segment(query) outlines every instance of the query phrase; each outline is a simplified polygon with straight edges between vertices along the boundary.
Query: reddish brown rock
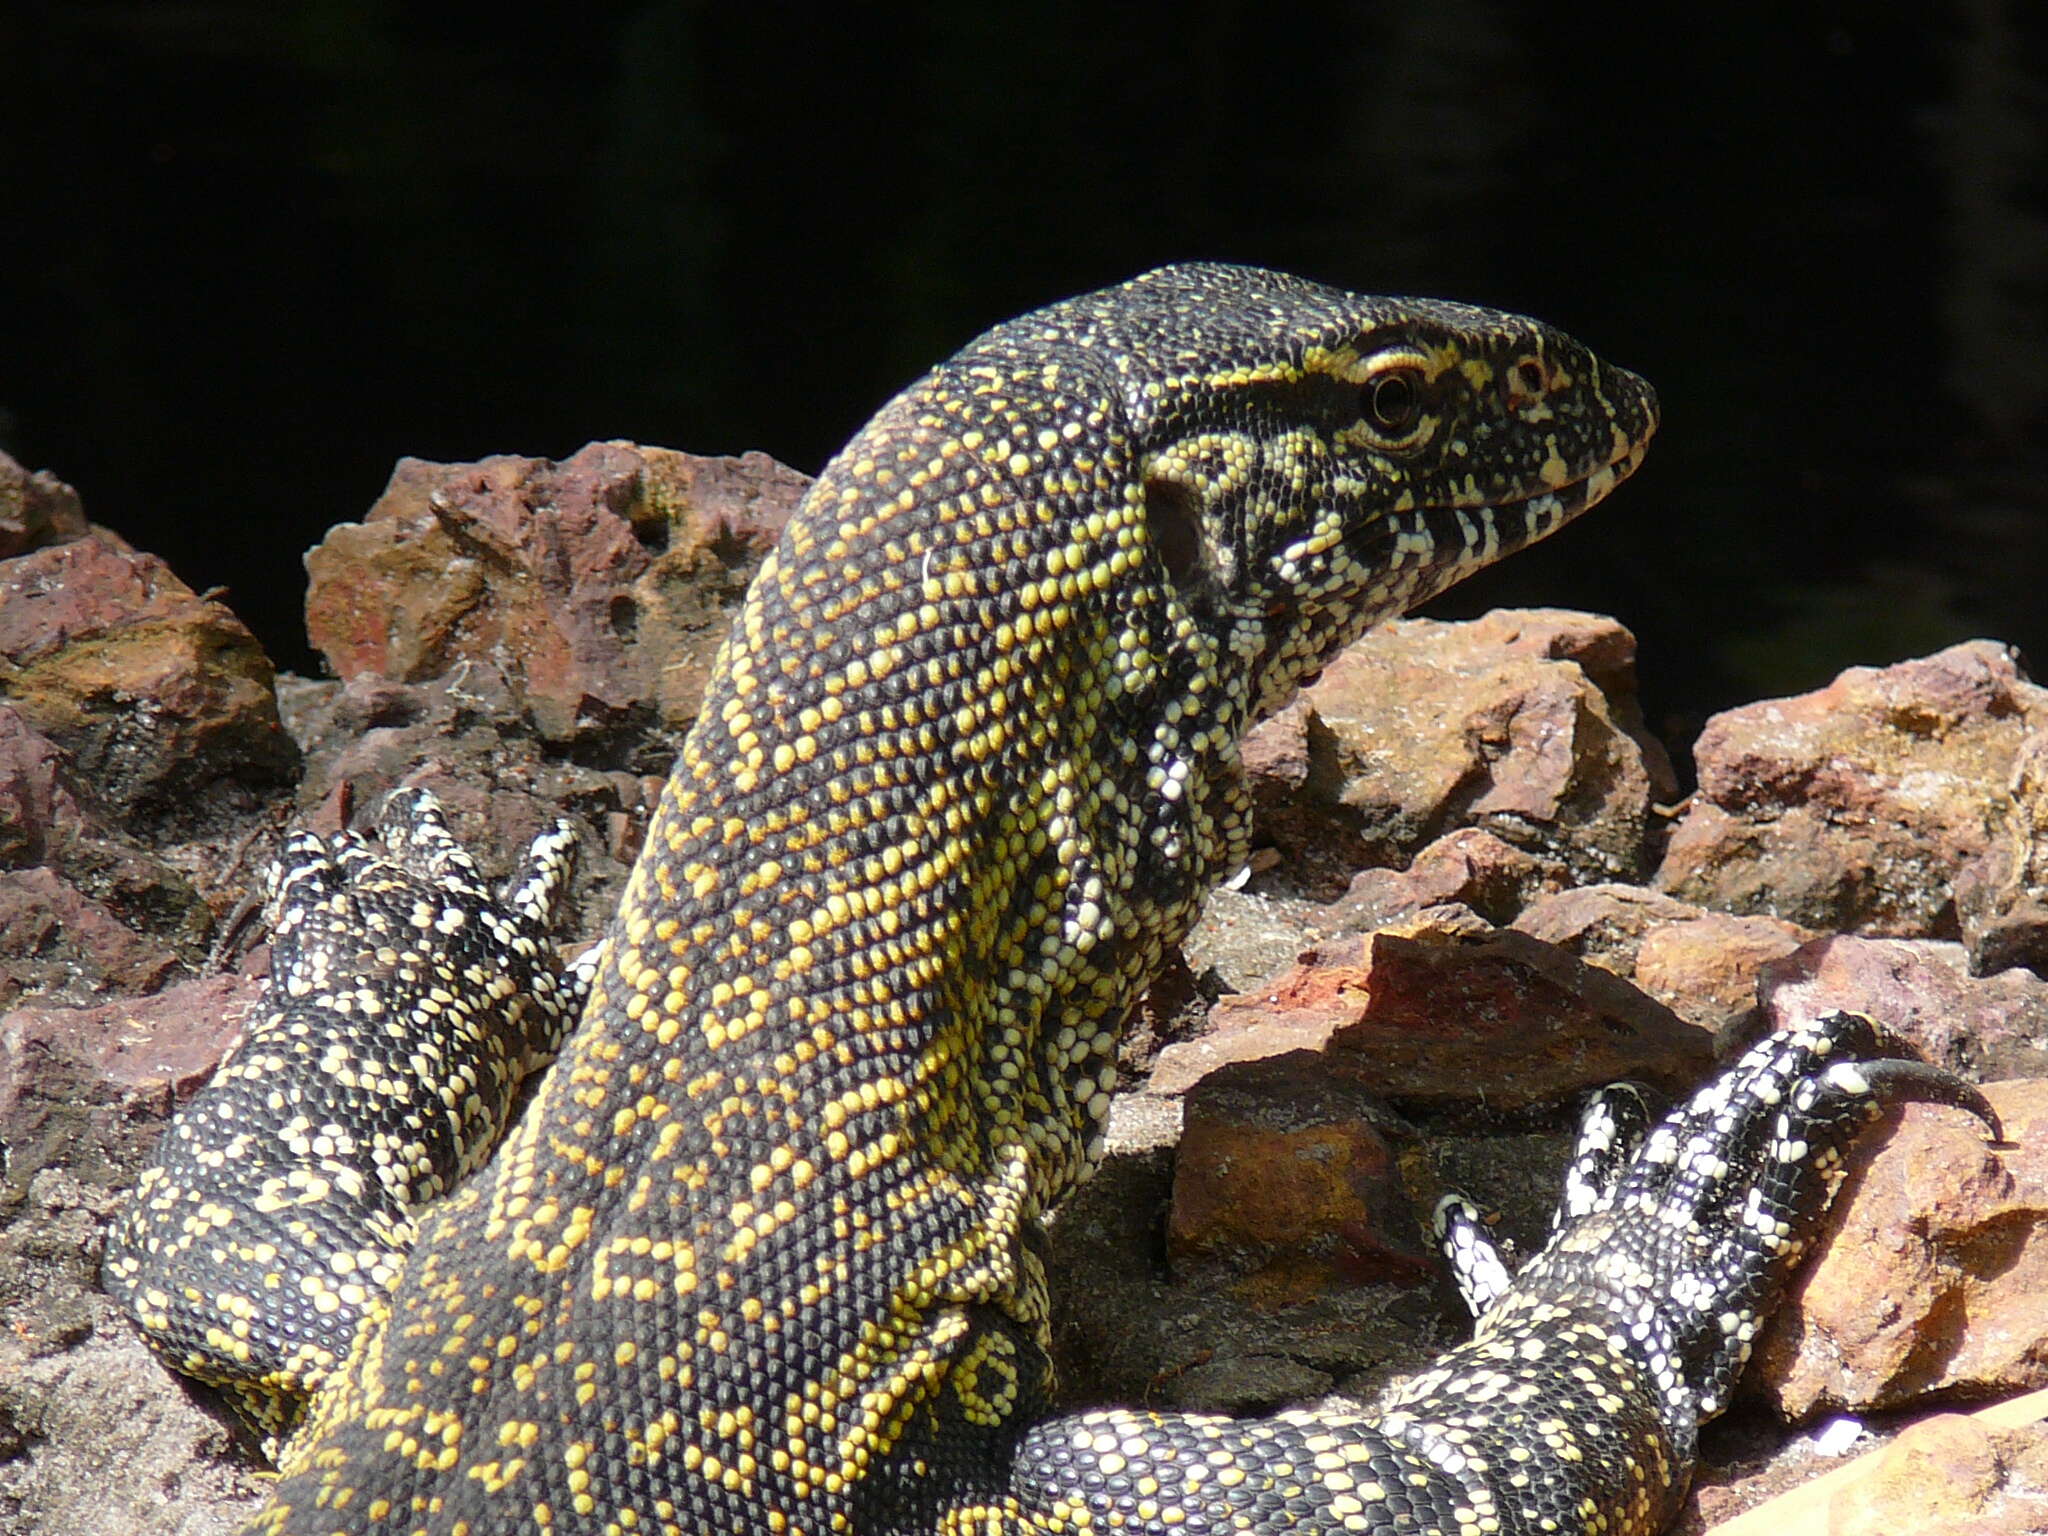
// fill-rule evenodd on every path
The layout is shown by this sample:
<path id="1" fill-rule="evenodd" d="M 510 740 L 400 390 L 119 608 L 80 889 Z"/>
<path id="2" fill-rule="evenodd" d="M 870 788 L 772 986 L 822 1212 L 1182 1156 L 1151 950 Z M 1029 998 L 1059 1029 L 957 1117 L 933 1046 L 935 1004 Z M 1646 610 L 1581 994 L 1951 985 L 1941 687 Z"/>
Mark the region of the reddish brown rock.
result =
<path id="1" fill-rule="evenodd" d="M 1457 914 L 1453 907 L 1422 913 L 1411 936 L 1384 928 L 1358 942 L 1332 944 L 1248 995 L 1227 997 L 1215 1006 L 1207 1035 L 1162 1050 L 1149 1087 L 1156 1094 L 1180 1093 L 1222 1066 L 1297 1052 L 1323 1053 L 1328 1072 L 1392 1097 L 1439 1103 L 1479 1101 L 1503 1111 L 1521 1108 L 1624 1077 L 1640 1077 L 1673 1089 L 1690 1085 L 1708 1063 L 1709 1037 L 1624 981 L 1513 930 L 1492 931 L 1470 913 L 1440 925 L 1438 913 Z"/>
<path id="2" fill-rule="evenodd" d="M 1990 977 L 1972 977 L 1961 945 L 1933 940 L 1880 940 L 1835 936 L 1818 939 L 1762 967 L 1758 989 L 1774 1029 L 1837 1009 L 1865 1014 L 1925 1058 L 1979 1081 L 2048 1075 L 2048 982 L 2026 970 L 2009 970 Z"/>
<path id="3" fill-rule="evenodd" d="M 1985 850 L 1956 873 L 1955 893 L 1959 923 L 1975 974 L 1988 975 L 2018 965 L 2048 973 L 2048 732 L 2037 732 L 2024 738 L 2014 760 L 2008 792 L 1995 798 L 1989 807 L 1990 838 Z"/>
<path id="4" fill-rule="evenodd" d="M 1746 1038 L 1759 1025 L 1758 979 L 1765 965 L 1792 953 L 1811 936 L 1810 932 L 1782 919 L 1710 913 L 1652 928 L 1642 938 L 1631 977 L 1636 985 L 1691 1023 L 1710 1032 L 1717 1041 L 1730 1043 Z"/>
<path id="5" fill-rule="evenodd" d="M 108 995 L 154 989 L 178 969 L 199 962 L 213 925 L 213 912 L 185 874 L 110 822 L 109 813 L 68 770 L 62 753 L 8 704 L 0 704 L 0 1009 L 30 995 L 49 1003 L 79 1004 Z"/>
<path id="6" fill-rule="evenodd" d="M 1623 977 L 1632 976 L 1643 939 L 1653 928 L 1702 916 L 1705 910 L 1639 886 L 1603 883 L 1575 888 L 1536 898 L 1515 918 L 1512 927 Z"/>
<path id="7" fill-rule="evenodd" d="M 76 491 L 47 471 L 30 472 L 6 454 L 0 452 L 0 561 L 39 547 L 84 537 L 89 527 Z"/>
<path id="8" fill-rule="evenodd" d="M 1958 930 L 1951 886 L 1958 868 L 1984 854 L 1992 838 L 1990 807 L 2006 794 L 2021 745 L 2031 732 L 2048 726 L 2048 693 L 2025 680 L 2009 647 L 1977 640 L 1886 669 L 1850 668 L 1822 691 L 1734 709 L 1711 719 L 1695 748 L 1700 789 L 1674 830 L 1655 883 L 1670 895 L 1718 910 L 1776 916 L 1821 931 L 1857 930 L 1896 937 L 1954 937 Z"/>
<path id="9" fill-rule="evenodd" d="M 1298 706 L 1261 726 L 1247 743 L 1247 760 L 1264 776 L 1253 779 L 1265 831 L 1289 857 L 1311 868 L 1402 867 L 1427 844 L 1457 826 L 1480 825 L 1581 879 L 1633 876 L 1642 870 L 1652 833 L 1650 803 L 1674 792 L 1664 753 L 1642 729 L 1633 694 L 1633 636 L 1609 619 L 1549 610 L 1500 611 L 1466 624 L 1411 619 L 1377 628 L 1335 660 Z"/>
<path id="10" fill-rule="evenodd" d="M 1317 716 L 1305 692 L 1248 734 L 1241 746 L 1241 762 L 1249 780 L 1263 796 L 1278 805 L 1306 784 L 1315 765 L 1309 745 L 1309 733 Z"/>
<path id="11" fill-rule="evenodd" d="M 1359 931 L 1409 919 L 1427 908 L 1455 903 L 1467 907 L 1494 923 L 1508 923 L 1533 897 L 1557 891 L 1561 874 L 1555 867 L 1479 828 L 1460 828 L 1426 846 L 1405 870 L 1369 869 L 1360 872 L 1331 912 L 1339 931 Z"/>
<path id="12" fill-rule="evenodd" d="M 40 866 L 0 872 L 0 1009 L 27 995 L 75 1000 L 114 993 L 138 993 L 155 989 L 194 956 L 189 945 L 184 951 L 127 923 L 104 902 L 88 897 L 54 869 Z M 196 900 L 188 890 L 181 894 L 187 902 Z M 203 920 L 203 907 L 190 914 Z"/>
<path id="13" fill-rule="evenodd" d="M 61 780 L 62 754 L 11 706 L 0 702 L 0 868 L 37 864 L 47 858 L 62 825 L 78 826 L 84 815 L 69 785 Z"/>
<path id="14" fill-rule="evenodd" d="M 10 1150 L 9 1179 L 23 1185 L 45 1165 L 57 1164 L 90 1181 L 106 1182 L 151 1143 L 176 1102 L 202 1086 L 236 1036 L 261 984 L 251 976 L 220 976 L 176 986 L 158 994 L 85 1009 L 28 1007 L 0 1016 L 0 1139 Z"/>
<path id="15" fill-rule="evenodd" d="M 1815 1438 L 1801 1436 L 1758 1463 L 1752 1450 L 1726 1478 L 1718 1477 L 1709 1454 L 1688 1504 L 1669 1536 L 2041 1536 L 2048 1528 L 2048 1488 L 2041 1475 L 2048 1444 L 2040 1414 L 2048 1408 L 2033 1395 L 1959 1413 L 1935 1415 L 1879 1433 L 1882 1443 L 1844 1461 L 1816 1451 Z M 1739 1438 L 1723 1436 L 1723 1445 L 1739 1445 Z"/>
<path id="16" fill-rule="evenodd" d="M 1859 1161 L 1830 1220 L 1817 1257 L 1793 1283 L 1785 1305 L 1764 1332 L 1749 1379 L 1788 1418 L 1895 1407 L 1940 1390 L 1978 1398 L 2048 1385 L 2048 1078 L 1987 1085 L 2011 1145 L 1993 1148 L 1975 1118 L 1946 1106 L 1908 1105 L 1894 1134 Z"/>
<path id="17" fill-rule="evenodd" d="M 338 526 L 309 556 L 308 634 L 339 677 L 415 682 L 456 674 L 465 663 L 495 667 L 509 678 L 517 702 L 550 741 L 610 736 L 636 723 L 681 727 L 693 716 L 729 614 L 808 481 L 763 455 L 714 460 L 622 443 L 596 443 L 562 462 L 505 456 L 463 466 L 404 459 L 363 523 Z"/>
<path id="18" fill-rule="evenodd" d="M 89 529 L 68 486 L 0 463 L 0 627 L 0 1007 L 31 996 L 53 1006 L 152 988 L 202 959 L 216 919 L 204 888 L 214 878 L 245 881 L 238 855 L 297 766 L 297 754 L 278 717 L 271 668 L 247 630 L 220 604 L 196 595 L 163 564 L 103 529 Z M 239 893 L 221 895 L 225 913 Z"/>
<path id="19" fill-rule="evenodd" d="M 284 782 L 296 766 L 296 753 L 278 721 L 271 666 L 251 634 L 222 604 L 197 596 L 156 557 L 135 552 L 110 534 L 95 533 L 0 561 L 0 694 L 42 735 L 60 749 L 73 773 L 91 785 L 98 800 L 117 811 L 188 814 L 195 798 L 224 780 L 262 787 Z"/>
<path id="20" fill-rule="evenodd" d="M 1627 979 L 1722 1042 L 1748 1031 L 1756 1024 L 1758 979 L 1764 963 L 1790 953 L 1812 935 L 1797 925 L 1769 917 L 1740 918 L 1712 912 L 1645 888 L 1607 884 L 1579 888 L 1537 898 L 1514 920 L 1514 927 Z"/>
<path id="21" fill-rule="evenodd" d="M 1791 952 L 1811 934 L 1773 917 L 1738 918 L 1710 912 L 1647 889 L 1609 884 L 1580 888 L 1538 898 L 1515 919 L 1515 927 L 1630 980 L 1683 1017 L 1723 1041 L 1755 1024 L 1758 977 L 1763 963 Z"/>
<path id="22" fill-rule="evenodd" d="M 1432 1260 L 1404 1194 L 1393 1148 L 1381 1128 L 1387 1113 L 1359 1088 L 1323 1072 L 1320 1058 L 1304 1052 L 1221 1068 L 1194 1085 L 1186 1095 L 1167 1229 L 1168 1257 L 1179 1271 L 1218 1269 L 1244 1278 L 1237 1291 L 1257 1303 L 1275 1305 L 1337 1286 L 1381 1282 L 1416 1283 L 1430 1274 Z"/>
<path id="23" fill-rule="evenodd" d="M 1828 1503 L 1825 1536 L 2038 1536 L 2048 1529 L 2048 1436 L 2039 1424 L 2001 1429 L 1964 1414 L 1943 1414 L 1914 1423 L 1875 1453 L 1873 1464 L 1835 1493 Z"/>
<path id="24" fill-rule="evenodd" d="M 400 684 L 365 674 L 346 684 L 293 684 L 282 698 L 295 734 L 305 745 L 306 770 L 298 796 L 298 819 L 322 834 L 373 826 L 386 794 L 401 784 L 426 788 L 440 798 L 456 836 L 475 851 L 492 880 L 505 876 L 514 857 L 538 831 L 565 813 L 584 827 L 570 894 L 573 914 L 564 931 L 594 935 L 615 912 L 629 863 L 637 855 L 661 779 L 577 762 L 547 750 L 514 700 L 511 685 L 495 665 L 479 664 L 423 684 Z M 646 758 L 665 767 L 673 744 L 649 733 Z"/>
<path id="25" fill-rule="evenodd" d="M 1163 1237 L 1171 1208 L 1182 1101 L 1126 1094 L 1113 1103 L 1099 1173 L 1060 1206 L 1050 1223 L 1045 1259 L 1053 1300 L 1053 1351 L 1063 1398 L 1069 1402 L 1145 1402 L 1167 1410 L 1259 1412 L 1351 1386 L 1362 1372 L 1383 1372 L 1389 1362 L 1417 1356 L 1416 1335 L 1440 1314 L 1434 1286 L 1332 1284 L 1316 1289 L 1329 1271 L 1315 1266 L 1279 1270 L 1245 1275 L 1215 1263 L 1167 1265 Z M 1373 1112 L 1365 1095 L 1330 1102 L 1337 1124 Z M 1293 1149 L 1319 1149 L 1306 1136 Z M 1275 1124 L 1254 1112 L 1254 1123 Z"/>

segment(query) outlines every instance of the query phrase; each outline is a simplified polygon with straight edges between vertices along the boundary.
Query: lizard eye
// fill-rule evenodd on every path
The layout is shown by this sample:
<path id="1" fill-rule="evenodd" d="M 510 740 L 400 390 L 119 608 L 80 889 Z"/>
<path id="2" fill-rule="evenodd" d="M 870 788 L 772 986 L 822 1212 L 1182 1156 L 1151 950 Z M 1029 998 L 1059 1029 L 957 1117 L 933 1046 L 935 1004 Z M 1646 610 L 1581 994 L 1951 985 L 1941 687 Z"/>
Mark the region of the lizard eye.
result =
<path id="1" fill-rule="evenodd" d="M 1362 403 L 1365 421 L 1376 435 L 1388 440 L 1400 440 L 1413 432 L 1423 414 L 1424 384 L 1420 369 L 1405 366 L 1387 369 L 1369 380 L 1362 388 Z"/>

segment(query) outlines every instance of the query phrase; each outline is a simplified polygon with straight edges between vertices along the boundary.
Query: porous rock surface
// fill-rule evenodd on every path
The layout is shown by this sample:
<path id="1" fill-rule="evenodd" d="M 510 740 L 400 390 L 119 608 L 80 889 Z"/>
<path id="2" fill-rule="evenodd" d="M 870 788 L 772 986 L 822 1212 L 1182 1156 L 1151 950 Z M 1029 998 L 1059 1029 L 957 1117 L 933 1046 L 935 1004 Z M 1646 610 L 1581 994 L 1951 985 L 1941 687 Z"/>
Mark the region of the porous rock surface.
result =
<path id="1" fill-rule="evenodd" d="M 1815 693 L 1747 705 L 1712 717 L 1693 749 L 1700 787 L 1673 830 L 1654 884 L 1666 893 L 1716 910 L 1774 916 L 1820 931 L 1855 931 L 1880 936 L 1956 938 L 1960 931 L 1954 888 L 1957 871 L 1991 852 L 2025 744 L 2048 728 L 2048 692 L 2027 679 L 2011 646 L 1972 640 L 1925 658 L 1883 668 L 1853 667 Z"/>
<path id="2" fill-rule="evenodd" d="M 492 669 L 542 740 L 557 745 L 612 738 L 657 724 L 679 732 L 693 718 L 727 617 L 809 481 L 762 454 L 717 460 L 624 443 L 593 443 L 561 463 L 505 455 L 463 466 L 404 459 L 362 523 L 338 525 L 308 556 L 308 635 L 338 677 L 418 684 L 480 666 Z"/>
<path id="3" fill-rule="evenodd" d="M 1877 1464 L 1830 1503 L 1827 1536 L 2035 1536 L 2048 1529 L 2048 1435 L 2039 1424 L 2005 1429 L 1984 1426 L 1961 1414 L 1940 1414 L 1913 1424 L 1879 1452 Z"/>

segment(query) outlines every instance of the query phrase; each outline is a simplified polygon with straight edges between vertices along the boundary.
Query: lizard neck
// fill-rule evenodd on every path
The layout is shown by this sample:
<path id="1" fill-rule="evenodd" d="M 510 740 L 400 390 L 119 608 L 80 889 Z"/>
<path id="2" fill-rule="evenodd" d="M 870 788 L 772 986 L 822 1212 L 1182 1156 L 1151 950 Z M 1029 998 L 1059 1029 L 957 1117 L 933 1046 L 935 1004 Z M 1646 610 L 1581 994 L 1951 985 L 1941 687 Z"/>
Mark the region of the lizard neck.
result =
<path id="1" fill-rule="evenodd" d="M 787 1132 L 832 1152 L 865 1139 L 974 1186 L 999 1179 L 1033 1215 L 1085 1174 L 1108 1101 L 1122 1019 L 1215 880 L 1244 858 L 1248 828 L 1235 748 L 1247 702 L 1217 667 L 1219 649 L 1162 582 L 1145 581 L 1144 510 L 1123 493 L 1131 478 L 1107 432 L 1089 457 L 1096 473 L 1023 496 L 996 425 L 965 431 L 927 391 L 900 399 L 815 484 L 743 607 L 636 868 L 596 1007 L 610 1035 L 649 1031 L 702 1094 L 776 1085 L 790 1103 L 827 1106 Z"/>

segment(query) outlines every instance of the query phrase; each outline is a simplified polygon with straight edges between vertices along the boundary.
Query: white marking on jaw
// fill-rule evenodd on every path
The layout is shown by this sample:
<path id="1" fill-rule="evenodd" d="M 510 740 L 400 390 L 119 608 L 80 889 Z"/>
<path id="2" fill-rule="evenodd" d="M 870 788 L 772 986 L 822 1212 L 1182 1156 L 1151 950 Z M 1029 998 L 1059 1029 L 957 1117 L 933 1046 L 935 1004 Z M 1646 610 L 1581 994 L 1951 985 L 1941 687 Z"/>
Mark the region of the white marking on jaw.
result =
<path id="1" fill-rule="evenodd" d="M 1546 494 L 1529 499 L 1523 505 L 1524 532 L 1527 538 L 1532 541 L 1543 536 L 1561 513 L 1563 507 L 1556 495 Z"/>
<path id="2" fill-rule="evenodd" d="M 1397 536 L 1395 544 L 1395 557 L 1401 561 L 1411 557 L 1427 558 L 1434 548 L 1435 541 L 1419 521 L 1415 527 L 1402 530 Z"/>
<path id="3" fill-rule="evenodd" d="M 1484 529 L 1484 538 L 1479 550 L 1479 559 L 1486 564 L 1492 562 L 1499 554 L 1499 533 L 1494 508 L 1482 505 L 1477 511 Z"/>

